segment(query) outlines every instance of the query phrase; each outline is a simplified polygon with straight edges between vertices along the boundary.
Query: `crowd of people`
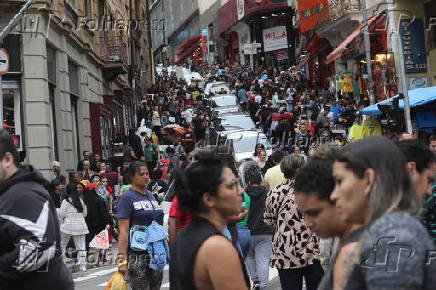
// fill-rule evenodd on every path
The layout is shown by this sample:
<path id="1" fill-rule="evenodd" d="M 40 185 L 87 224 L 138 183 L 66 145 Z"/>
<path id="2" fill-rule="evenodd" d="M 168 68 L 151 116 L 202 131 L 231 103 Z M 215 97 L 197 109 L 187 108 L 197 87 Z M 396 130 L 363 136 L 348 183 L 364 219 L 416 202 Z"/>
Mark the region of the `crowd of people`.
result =
<path id="1" fill-rule="evenodd" d="M 257 68 L 200 67 L 199 71 L 207 81 L 225 81 L 236 97 L 242 110 L 248 114 L 274 145 L 270 156 L 262 144 L 255 145 L 252 159 L 237 167 L 231 147 L 220 144 L 209 145 L 207 130 L 213 120 L 208 98 L 198 85 L 189 85 L 173 73 L 160 75 L 138 109 L 137 129 L 130 130 L 129 135 L 113 142 L 111 157 L 85 151 L 74 172 L 65 177 L 60 162 L 53 162 L 53 179 L 48 183 L 32 168 L 20 169 L 16 149 L 6 132 L 0 131 L 0 233 L 9 239 L 0 240 L 0 285 L 33 285 L 66 285 L 61 289 L 73 289 L 72 282 L 63 263 L 75 258 L 82 271 L 86 271 L 91 239 L 107 228 L 111 239 L 118 242 L 118 269 L 125 277 L 132 289 L 161 289 L 164 265 L 170 264 L 170 289 L 268 289 L 270 266 L 277 269 L 282 289 L 303 289 L 303 280 L 307 289 L 429 289 L 435 284 L 436 265 L 431 256 L 436 240 L 436 194 L 434 185 L 436 137 L 430 137 L 430 149 L 409 135 L 381 137 L 384 133 L 379 121 L 373 118 L 363 119 L 358 112 L 367 101 L 337 94 L 325 88 L 310 87 L 301 74 Z M 32 249 L 44 239 L 41 251 L 57 250 L 36 262 L 37 269 L 48 263 L 60 263 L 57 269 L 49 269 L 39 282 L 35 266 L 26 263 Z M 23 227 L 14 217 L 33 223 L 47 211 L 49 226 L 44 232 Z M 35 203 L 32 212 L 25 212 L 19 192 L 26 192 L 26 201 Z M 167 230 L 164 224 L 164 203 L 171 203 Z M 107 259 L 105 251 L 97 251 L 98 261 L 104 265 Z M 32 271 L 33 280 L 23 281 L 16 279 Z"/>

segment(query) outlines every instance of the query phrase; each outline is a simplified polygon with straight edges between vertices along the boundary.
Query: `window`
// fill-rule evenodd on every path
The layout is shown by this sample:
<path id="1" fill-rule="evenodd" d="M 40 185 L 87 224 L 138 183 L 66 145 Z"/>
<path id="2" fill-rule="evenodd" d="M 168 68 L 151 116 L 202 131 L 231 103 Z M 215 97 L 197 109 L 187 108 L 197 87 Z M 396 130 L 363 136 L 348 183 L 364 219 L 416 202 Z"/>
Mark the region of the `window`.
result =
<path id="1" fill-rule="evenodd" d="M 51 127 L 52 147 L 52 151 L 54 158 L 54 160 L 59 160 L 59 151 L 58 146 L 57 127 L 56 117 L 55 100 L 55 86 L 51 84 L 49 84 L 49 104 L 50 108 L 49 109 Z"/>
<path id="2" fill-rule="evenodd" d="M 112 129 L 110 119 L 108 116 L 100 116 L 100 122 L 101 126 L 100 131 L 101 129 L 101 140 L 102 144 L 101 146 L 102 150 L 101 155 L 102 153 L 102 158 L 105 159 L 109 158 L 110 154 L 111 135 Z"/>
<path id="3" fill-rule="evenodd" d="M 78 99 L 76 96 L 72 95 L 70 97 L 71 106 L 72 120 L 72 131 L 73 145 L 75 150 L 73 152 L 77 153 L 76 154 L 77 159 L 79 159 L 81 155 L 80 150 L 80 145 L 79 138 L 78 133 L 79 135 L 78 116 Z"/>
<path id="4" fill-rule="evenodd" d="M 56 51 L 52 46 L 47 45 L 47 69 L 48 73 L 49 93 L 49 108 L 50 120 L 52 153 L 55 160 L 59 160 L 58 138 L 57 133 L 56 110 L 55 94 L 56 82 Z"/>
<path id="5" fill-rule="evenodd" d="M 16 72 L 21 73 L 22 69 L 21 68 L 21 36 L 18 34 L 9 34 L 3 41 L 3 46 L 0 45 L 0 47 L 2 47 L 6 49 L 9 53 L 10 61 L 9 68 L 9 72 Z"/>
<path id="6" fill-rule="evenodd" d="M 104 16 L 105 14 L 105 0 L 99 0 L 98 3 L 98 10 L 99 16 Z"/>
<path id="7" fill-rule="evenodd" d="M 69 80 L 70 90 L 71 94 L 76 95 L 74 96 L 79 97 L 79 83 L 78 66 L 74 63 L 70 61 L 68 61 Z"/>
<path id="8" fill-rule="evenodd" d="M 92 5 L 93 1 L 91 0 L 84 0 L 84 4 L 85 18 L 86 16 L 87 20 L 91 20 L 93 19 L 92 10 Z"/>
<path id="9" fill-rule="evenodd" d="M 72 142 L 75 154 L 77 154 L 75 158 L 80 158 L 79 128 L 78 123 L 78 110 L 79 88 L 79 69 L 77 65 L 69 60 L 68 65 L 70 92 L 71 113 L 72 121 Z"/>
<path id="10" fill-rule="evenodd" d="M 436 0 L 424 4 L 425 6 L 425 18 L 426 22 L 425 29 L 427 31 L 428 47 L 429 50 L 436 48 Z"/>

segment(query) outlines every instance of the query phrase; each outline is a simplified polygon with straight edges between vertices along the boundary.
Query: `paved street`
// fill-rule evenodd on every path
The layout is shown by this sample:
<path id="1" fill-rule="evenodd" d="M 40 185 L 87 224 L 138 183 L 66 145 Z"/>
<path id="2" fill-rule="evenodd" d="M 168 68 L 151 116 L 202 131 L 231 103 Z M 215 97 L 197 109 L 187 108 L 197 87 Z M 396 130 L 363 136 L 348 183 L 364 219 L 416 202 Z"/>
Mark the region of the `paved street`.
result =
<path id="1" fill-rule="evenodd" d="M 80 290 L 85 290 L 104 289 L 107 282 L 115 272 L 117 269 L 115 265 L 110 265 L 97 268 L 91 269 L 84 273 L 82 272 L 77 272 L 73 274 L 73 277 L 75 285 L 75 289 Z M 277 271 L 274 269 L 270 269 L 270 290 L 277 290 L 281 289 Z M 169 289 L 169 285 L 168 266 L 165 267 L 164 277 L 161 289 Z"/>
<path id="2" fill-rule="evenodd" d="M 86 272 L 76 271 L 79 269 L 74 269 L 74 270 L 73 277 L 75 285 L 75 289 L 79 290 L 104 289 L 104 288 L 111 277 L 117 270 L 117 266 L 115 264 L 105 265 L 106 266 L 90 267 Z M 270 268 L 270 272 L 269 276 L 270 282 L 270 290 L 280 290 L 280 282 L 278 277 L 278 273 L 276 269 Z M 169 266 L 167 265 L 164 271 L 164 277 L 161 289 L 169 289 Z M 117 250 L 117 244 L 112 244 L 111 248 L 114 256 L 116 256 Z M 70 269 L 74 268 L 70 264 Z"/>

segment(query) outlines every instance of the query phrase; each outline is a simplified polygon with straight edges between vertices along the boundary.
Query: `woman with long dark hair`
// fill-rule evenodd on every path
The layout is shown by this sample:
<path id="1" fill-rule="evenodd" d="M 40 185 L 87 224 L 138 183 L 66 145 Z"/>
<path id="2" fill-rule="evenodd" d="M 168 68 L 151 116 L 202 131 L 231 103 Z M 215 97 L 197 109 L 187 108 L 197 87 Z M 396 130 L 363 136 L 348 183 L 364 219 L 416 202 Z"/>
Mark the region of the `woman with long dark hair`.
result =
<path id="1" fill-rule="evenodd" d="M 89 244 L 94 237 L 106 228 L 109 228 L 110 222 L 110 218 L 107 209 L 105 201 L 98 195 L 97 191 L 100 186 L 101 178 L 98 174 L 91 177 L 91 183 L 87 184 L 85 192 L 83 199 L 87 207 L 88 211 L 86 218 L 86 222 L 88 226 L 89 232 L 86 237 L 86 243 L 88 249 Z"/>
<path id="2" fill-rule="evenodd" d="M 61 207 L 62 197 L 62 193 L 64 189 L 64 186 L 59 178 L 56 178 L 52 180 L 49 185 L 49 192 L 54 202 L 54 204 L 56 208 L 60 208 Z"/>
<path id="3" fill-rule="evenodd" d="M 171 289 L 234 289 L 249 289 L 249 280 L 242 258 L 233 244 L 223 235 L 224 227 L 228 224 L 233 222 L 235 216 L 242 211 L 243 191 L 236 176 L 228 166 L 213 152 L 202 152 L 196 156 L 196 161 L 188 167 L 176 179 L 176 192 L 180 202 L 181 209 L 192 213 L 194 219 L 178 235 L 172 248 L 170 271 Z"/>
<path id="4" fill-rule="evenodd" d="M 61 246 L 64 256 L 65 254 L 66 246 L 72 237 L 78 253 L 77 257 L 80 268 L 82 271 L 86 271 L 86 243 L 85 236 L 89 231 L 85 219 L 88 212 L 83 200 L 83 196 L 85 188 L 83 184 L 77 183 L 74 189 L 73 188 L 69 197 L 62 201 L 62 203 L 58 213 L 60 223 L 61 239 Z"/>
<path id="5" fill-rule="evenodd" d="M 421 201 L 412 184 L 403 155 L 391 141 L 383 137 L 369 137 L 350 144 L 343 148 L 339 153 L 333 166 L 333 174 L 336 184 L 331 196 L 339 210 L 342 219 L 346 222 L 364 224 L 365 230 L 354 251 L 350 251 L 349 262 L 340 268 L 339 275 L 348 275 L 347 283 L 342 284 L 342 289 L 433 289 L 435 284 L 436 263 L 432 263 L 429 254 L 434 248 L 433 242 L 420 222 L 416 217 L 420 209 Z"/>

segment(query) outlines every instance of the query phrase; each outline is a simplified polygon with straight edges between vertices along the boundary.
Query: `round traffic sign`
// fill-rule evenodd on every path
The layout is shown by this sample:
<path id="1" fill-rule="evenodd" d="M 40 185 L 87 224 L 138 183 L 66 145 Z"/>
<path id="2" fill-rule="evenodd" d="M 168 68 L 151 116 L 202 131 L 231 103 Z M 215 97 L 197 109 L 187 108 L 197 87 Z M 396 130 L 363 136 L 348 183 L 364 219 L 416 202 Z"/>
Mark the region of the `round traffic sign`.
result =
<path id="1" fill-rule="evenodd" d="M 1 48 L 0 49 L 0 75 L 6 74 L 9 70 L 9 55 L 5 49 Z"/>

